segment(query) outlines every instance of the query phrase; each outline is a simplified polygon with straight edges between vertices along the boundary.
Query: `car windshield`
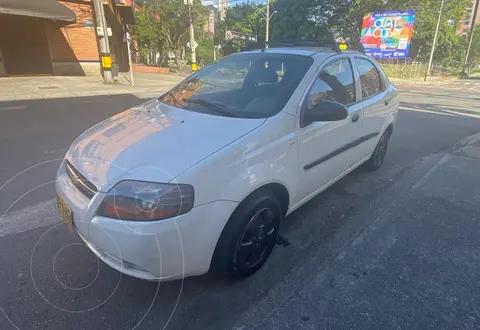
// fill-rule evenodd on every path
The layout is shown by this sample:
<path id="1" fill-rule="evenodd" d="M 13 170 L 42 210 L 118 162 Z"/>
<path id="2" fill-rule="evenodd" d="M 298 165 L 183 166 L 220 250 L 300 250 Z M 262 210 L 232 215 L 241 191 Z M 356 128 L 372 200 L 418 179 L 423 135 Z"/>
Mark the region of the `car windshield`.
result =
<path id="1" fill-rule="evenodd" d="M 313 62 L 313 58 L 301 55 L 258 53 L 240 53 L 225 58 L 204 68 L 185 80 L 168 92 L 160 97 L 160 101 L 183 109 L 215 115 L 245 118 L 267 118 L 281 111 Z"/>

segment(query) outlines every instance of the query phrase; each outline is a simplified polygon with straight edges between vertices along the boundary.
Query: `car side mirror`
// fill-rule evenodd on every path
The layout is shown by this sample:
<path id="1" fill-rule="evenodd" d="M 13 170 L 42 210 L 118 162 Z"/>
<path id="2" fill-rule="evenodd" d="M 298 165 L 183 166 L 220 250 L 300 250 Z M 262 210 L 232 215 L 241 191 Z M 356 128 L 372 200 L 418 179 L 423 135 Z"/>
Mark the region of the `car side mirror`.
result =
<path id="1" fill-rule="evenodd" d="M 305 111 L 304 114 L 304 124 L 307 125 L 313 122 L 319 122 L 338 121 L 348 118 L 348 110 L 346 106 L 338 102 L 326 100 L 323 100 L 312 108 Z"/>

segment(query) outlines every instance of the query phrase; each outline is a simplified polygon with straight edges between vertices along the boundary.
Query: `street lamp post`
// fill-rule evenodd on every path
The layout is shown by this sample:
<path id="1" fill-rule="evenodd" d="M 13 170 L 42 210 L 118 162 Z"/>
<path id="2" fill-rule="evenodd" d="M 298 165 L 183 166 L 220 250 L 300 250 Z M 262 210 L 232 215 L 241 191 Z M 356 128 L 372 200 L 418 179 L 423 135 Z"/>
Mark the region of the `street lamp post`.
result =
<path id="1" fill-rule="evenodd" d="M 441 0 L 440 10 L 439 13 L 436 29 L 432 46 L 430 57 L 426 73 L 425 72 L 425 76 L 424 81 L 427 81 L 428 74 L 430 73 L 431 68 L 434 54 L 437 38 L 441 21 L 443 8 L 444 6 L 444 0 Z"/>
<path id="2" fill-rule="evenodd" d="M 270 14 L 270 0 L 267 0 L 266 11 L 266 13 L 265 13 L 261 10 L 255 6 L 251 6 L 264 17 L 266 21 L 266 31 L 265 40 L 268 44 L 269 39 L 269 35 L 270 29 L 269 24 L 270 26 L 270 20 L 273 16 L 273 15 L 277 13 L 277 11 L 275 11 Z"/>

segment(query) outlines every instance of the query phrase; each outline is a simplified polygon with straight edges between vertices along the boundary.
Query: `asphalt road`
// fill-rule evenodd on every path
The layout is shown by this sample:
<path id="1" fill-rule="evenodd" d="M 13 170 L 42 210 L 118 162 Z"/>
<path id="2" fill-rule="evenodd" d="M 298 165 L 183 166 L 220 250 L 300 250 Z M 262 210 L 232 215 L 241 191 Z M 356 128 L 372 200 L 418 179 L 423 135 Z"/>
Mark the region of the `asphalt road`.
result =
<path id="1" fill-rule="evenodd" d="M 261 272 L 245 281 L 234 283 L 220 282 L 207 276 L 160 284 L 137 280 L 120 274 L 100 262 L 83 246 L 75 235 L 68 234 L 64 225 L 59 224 L 53 201 L 54 191 L 52 182 L 60 160 L 73 139 L 88 127 L 120 111 L 144 101 L 133 95 L 125 95 L 0 103 L 0 214 L 7 214 L 0 222 L 0 309 L 0 329 L 159 329 L 163 328 L 174 329 L 230 328 L 277 284 L 285 280 L 292 269 L 301 265 L 313 254 L 319 260 L 325 259 L 339 249 L 361 229 L 362 222 L 353 223 L 348 214 L 371 207 L 414 167 L 466 137 L 480 131 L 480 92 L 472 90 L 450 90 L 446 88 L 400 86 L 402 90 L 402 106 L 384 166 L 376 173 L 368 173 L 358 170 L 342 180 L 287 218 L 282 230 L 285 242 L 277 248 L 272 258 Z M 289 282 L 283 285 L 294 286 Z"/>

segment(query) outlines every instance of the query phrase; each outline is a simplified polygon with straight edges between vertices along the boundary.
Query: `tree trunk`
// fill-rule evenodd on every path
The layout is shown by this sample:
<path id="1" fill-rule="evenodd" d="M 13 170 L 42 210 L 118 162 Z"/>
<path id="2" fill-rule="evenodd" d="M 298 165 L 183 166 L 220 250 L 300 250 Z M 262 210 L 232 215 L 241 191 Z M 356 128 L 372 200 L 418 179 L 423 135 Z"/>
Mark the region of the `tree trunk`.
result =
<path id="1" fill-rule="evenodd" d="M 180 49 L 177 49 L 173 50 L 175 57 L 175 62 L 178 68 L 180 69 L 182 68 L 181 57 L 181 51 Z"/>

